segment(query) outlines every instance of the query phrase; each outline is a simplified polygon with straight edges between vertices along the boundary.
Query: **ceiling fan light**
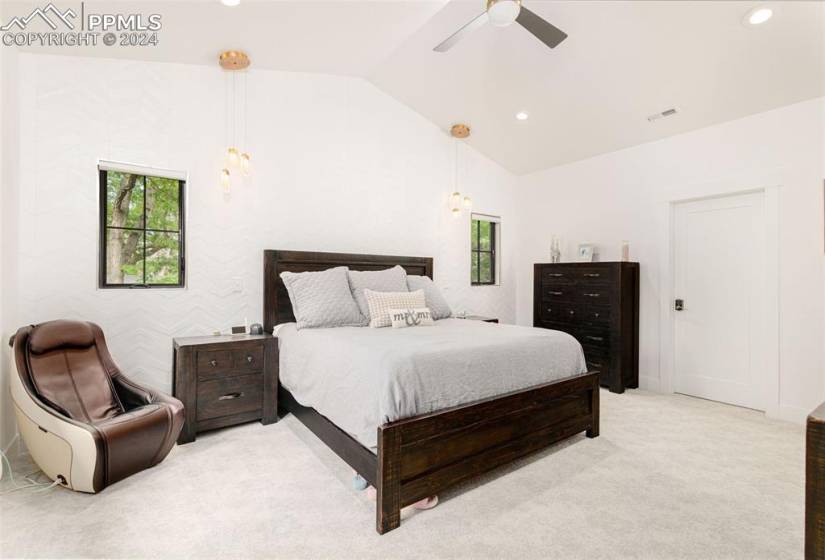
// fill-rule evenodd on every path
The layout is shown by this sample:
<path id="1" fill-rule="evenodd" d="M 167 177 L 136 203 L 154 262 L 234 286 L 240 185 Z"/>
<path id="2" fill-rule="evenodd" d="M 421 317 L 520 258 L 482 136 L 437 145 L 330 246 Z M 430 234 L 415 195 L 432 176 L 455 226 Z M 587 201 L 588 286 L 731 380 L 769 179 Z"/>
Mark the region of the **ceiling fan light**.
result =
<path id="1" fill-rule="evenodd" d="M 240 0 L 220 0 L 223 5 L 227 6 L 232 7 L 236 6 L 240 4 Z"/>
<path id="2" fill-rule="evenodd" d="M 505 27 L 510 25 L 515 22 L 519 14 L 521 8 L 521 4 L 520 0 L 488 0 L 487 12 L 490 24 L 500 27 Z"/>

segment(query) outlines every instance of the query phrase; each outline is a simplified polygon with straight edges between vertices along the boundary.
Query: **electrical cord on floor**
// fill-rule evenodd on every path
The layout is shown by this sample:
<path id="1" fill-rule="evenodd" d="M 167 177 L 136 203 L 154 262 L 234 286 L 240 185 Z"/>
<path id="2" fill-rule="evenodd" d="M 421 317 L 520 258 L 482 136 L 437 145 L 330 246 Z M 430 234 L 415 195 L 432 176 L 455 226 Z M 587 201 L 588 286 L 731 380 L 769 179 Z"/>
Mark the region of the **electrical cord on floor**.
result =
<path id="1" fill-rule="evenodd" d="M 28 489 L 33 489 L 38 488 L 32 492 L 37 493 L 44 492 L 60 484 L 60 479 L 50 482 L 41 482 L 36 479 L 43 473 L 39 469 L 24 476 L 23 480 L 28 484 L 18 485 L 15 480 L 14 473 L 9 460 L 3 451 L 0 449 L 0 456 L 9 475 L 10 481 L 14 487 L 0 492 L 0 496 L 21 490 Z"/>

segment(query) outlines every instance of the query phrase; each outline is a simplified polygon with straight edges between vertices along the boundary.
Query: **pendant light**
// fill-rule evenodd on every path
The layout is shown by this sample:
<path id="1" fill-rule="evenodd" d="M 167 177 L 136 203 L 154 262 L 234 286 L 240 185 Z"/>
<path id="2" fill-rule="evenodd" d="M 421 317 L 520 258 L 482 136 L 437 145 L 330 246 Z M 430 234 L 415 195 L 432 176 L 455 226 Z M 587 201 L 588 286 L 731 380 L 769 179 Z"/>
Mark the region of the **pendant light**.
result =
<path id="1" fill-rule="evenodd" d="M 242 72 L 249 67 L 251 62 L 248 56 L 243 51 L 231 50 L 220 53 L 219 60 L 220 67 L 227 72 L 226 113 L 226 131 L 227 139 L 226 160 L 224 168 L 221 170 L 220 181 L 222 187 L 227 194 L 231 189 L 233 172 L 237 172 L 233 176 L 248 177 L 251 170 L 251 157 L 246 145 L 247 127 L 247 72 Z M 238 135 L 237 130 L 238 112 L 237 77 L 240 72 L 243 80 L 243 104 L 242 111 L 243 119 L 242 150 L 238 148 Z"/>
<path id="2" fill-rule="evenodd" d="M 450 133 L 453 138 L 454 146 L 454 191 L 450 197 L 449 206 L 453 216 L 457 217 L 461 215 L 462 206 L 469 210 L 472 206 L 472 201 L 469 195 L 463 195 L 459 192 L 458 183 L 459 164 L 458 159 L 458 142 L 470 136 L 470 128 L 464 124 L 455 124 L 450 128 Z"/>

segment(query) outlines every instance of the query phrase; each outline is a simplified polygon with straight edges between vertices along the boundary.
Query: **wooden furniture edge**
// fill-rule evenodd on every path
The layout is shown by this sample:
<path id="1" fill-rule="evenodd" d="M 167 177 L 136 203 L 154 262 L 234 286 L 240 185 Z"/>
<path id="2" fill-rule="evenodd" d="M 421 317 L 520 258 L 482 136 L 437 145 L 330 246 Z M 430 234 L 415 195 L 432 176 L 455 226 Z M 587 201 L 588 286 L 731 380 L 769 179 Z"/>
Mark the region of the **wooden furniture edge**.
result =
<path id="1" fill-rule="evenodd" d="M 805 560 L 822 560 L 825 556 L 825 403 L 823 403 L 807 417 L 806 428 L 806 489 Z"/>

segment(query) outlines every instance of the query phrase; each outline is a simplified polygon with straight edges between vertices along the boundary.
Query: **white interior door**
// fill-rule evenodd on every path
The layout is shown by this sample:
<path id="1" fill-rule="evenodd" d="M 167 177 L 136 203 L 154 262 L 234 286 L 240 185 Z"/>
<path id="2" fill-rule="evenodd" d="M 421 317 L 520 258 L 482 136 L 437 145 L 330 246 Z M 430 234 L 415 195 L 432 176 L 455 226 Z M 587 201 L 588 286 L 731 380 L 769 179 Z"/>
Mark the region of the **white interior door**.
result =
<path id="1" fill-rule="evenodd" d="M 683 300 L 683 311 L 675 310 L 674 371 L 674 391 L 681 393 L 761 410 L 766 408 L 765 331 L 765 234 L 764 191 L 681 203 L 675 206 L 674 250 L 675 266 L 675 298 Z"/>

